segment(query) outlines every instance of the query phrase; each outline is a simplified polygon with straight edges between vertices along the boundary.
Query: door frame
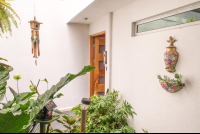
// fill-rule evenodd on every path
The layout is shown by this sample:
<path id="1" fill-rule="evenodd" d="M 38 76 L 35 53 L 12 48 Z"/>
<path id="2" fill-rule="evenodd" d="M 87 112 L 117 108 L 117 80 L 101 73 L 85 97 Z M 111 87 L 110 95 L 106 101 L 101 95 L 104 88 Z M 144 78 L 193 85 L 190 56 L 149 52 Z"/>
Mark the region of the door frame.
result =
<path id="1" fill-rule="evenodd" d="M 94 66 L 94 62 L 93 61 L 94 57 L 93 53 L 94 53 L 93 49 L 93 45 L 95 40 L 94 41 L 94 37 L 97 37 L 102 35 L 106 35 L 106 31 L 104 31 L 91 35 L 90 36 L 90 65 L 93 66 Z M 93 83 L 94 70 L 90 72 L 90 98 L 94 93 L 94 84 L 93 86 L 94 81 Z"/>

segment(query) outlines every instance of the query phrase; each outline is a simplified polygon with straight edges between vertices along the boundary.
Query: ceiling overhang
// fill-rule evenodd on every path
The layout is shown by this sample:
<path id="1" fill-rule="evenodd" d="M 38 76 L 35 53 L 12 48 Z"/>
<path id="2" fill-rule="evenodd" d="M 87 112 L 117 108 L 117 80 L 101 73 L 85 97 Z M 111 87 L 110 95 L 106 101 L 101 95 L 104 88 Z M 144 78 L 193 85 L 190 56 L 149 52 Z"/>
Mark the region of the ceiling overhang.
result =
<path id="1" fill-rule="evenodd" d="M 84 9 L 78 14 L 69 21 L 68 23 L 74 23 L 89 24 L 93 22 L 99 18 L 100 17 L 108 13 L 113 12 L 131 3 L 135 1 L 136 0 L 96 0 L 93 2 L 88 6 Z M 87 18 L 89 19 L 84 19 Z"/>

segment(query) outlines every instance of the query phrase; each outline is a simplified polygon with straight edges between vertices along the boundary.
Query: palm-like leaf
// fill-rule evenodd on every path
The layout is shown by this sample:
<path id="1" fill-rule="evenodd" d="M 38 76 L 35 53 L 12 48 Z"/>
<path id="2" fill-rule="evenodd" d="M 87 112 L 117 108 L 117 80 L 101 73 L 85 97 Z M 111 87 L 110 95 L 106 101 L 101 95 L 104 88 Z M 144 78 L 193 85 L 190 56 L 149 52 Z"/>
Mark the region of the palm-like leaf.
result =
<path id="1" fill-rule="evenodd" d="M 4 35 L 4 33 L 9 31 L 12 36 L 11 22 L 12 20 L 12 23 L 16 26 L 14 27 L 18 28 L 18 26 L 17 22 L 14 17 L 14 16 L 18 18 L 20 20 L 19 16 L 17 14 L 11 7 L 10 3 L 5 2 L 5 0 L 0 0 L 0 35 L 1 37 L 3 33 Z"/>

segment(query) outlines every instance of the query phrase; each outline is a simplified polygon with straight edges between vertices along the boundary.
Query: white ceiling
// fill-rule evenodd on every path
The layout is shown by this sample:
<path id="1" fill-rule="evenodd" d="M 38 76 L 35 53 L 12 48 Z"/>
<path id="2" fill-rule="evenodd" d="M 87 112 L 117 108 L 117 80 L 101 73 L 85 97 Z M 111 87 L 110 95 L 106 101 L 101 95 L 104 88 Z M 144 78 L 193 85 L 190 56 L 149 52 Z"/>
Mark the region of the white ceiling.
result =
<path id="1" fill-rule="evenodd" d="M 131 3 L 136 0 L 96 0 L 92 3 L 78 14 L 69 21 L 68 23 L 76 23 L 89 24 L 91 23 L 103 15 L 110 12 L 113 12 Z M 83 19 L 85 18 L 88 18 L 88 20 Z"/>

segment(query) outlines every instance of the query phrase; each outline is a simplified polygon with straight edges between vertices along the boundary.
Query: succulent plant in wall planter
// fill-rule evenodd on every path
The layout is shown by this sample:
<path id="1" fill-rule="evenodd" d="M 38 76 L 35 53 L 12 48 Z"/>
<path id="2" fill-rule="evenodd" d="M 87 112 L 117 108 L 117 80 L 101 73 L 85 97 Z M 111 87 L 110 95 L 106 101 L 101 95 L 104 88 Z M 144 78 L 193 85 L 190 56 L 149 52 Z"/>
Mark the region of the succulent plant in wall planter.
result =
<path id="1" fill-rule="evenodd" d="M 165 89 L 167 92 L 174 93 L 178 91 L 184 87 L 185 85 L 185 83 L 182 83 L 182 75 L 180 74 L 175 74 L 175 78 L 178 80 L 171 79 L 167 76 L 164 76 L 164 80 L 159 74 L 158 77 L 159 81 L 163 89 Z"/>

